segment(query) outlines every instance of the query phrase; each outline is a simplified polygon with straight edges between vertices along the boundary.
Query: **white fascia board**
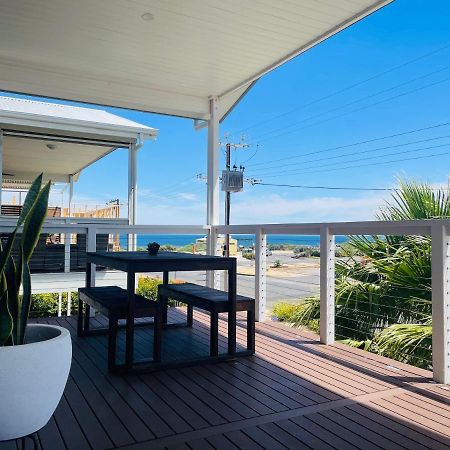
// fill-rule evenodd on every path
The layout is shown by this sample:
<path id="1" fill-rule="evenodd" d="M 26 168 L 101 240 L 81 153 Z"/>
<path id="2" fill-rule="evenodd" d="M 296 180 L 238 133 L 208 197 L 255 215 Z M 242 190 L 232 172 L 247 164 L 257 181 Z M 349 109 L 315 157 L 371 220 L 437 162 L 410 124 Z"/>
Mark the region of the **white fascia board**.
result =
<path id="1" fill-rule="evenodd" d="M 43 183 L 50 181 L 53 183 L 69 183 L 70 179 L 70 174 L 52 173 L 43 173 Z M 31 180 L 35 179 L 38 173 L 34 172 L 18 172 L 14 171 L 14 177 L 3 176 L 3 181 L 6 182 L 9 180 Z"/>
<path id="2" fill-rule="evenodd" d="M 35 131 L 42 130 L 50 134 L 52 130 L 58 133 L 66 135 L 76 134 L 77 136 L 90 137 L 105 140 L 116 139 L 125 143 L 130 142 L 134 142 L 141 138 L 145 140 L 157 137 L 158 130 L 151 128 L 126 127 L 112 124 L 104 124 L 74 119 L 55 117 L 50 117 L 37 114 L 7 111 L 0 111 L 0 127 L 7 128 L 8 124 L 12 129 L 17 129 L 21 131 Z"/>

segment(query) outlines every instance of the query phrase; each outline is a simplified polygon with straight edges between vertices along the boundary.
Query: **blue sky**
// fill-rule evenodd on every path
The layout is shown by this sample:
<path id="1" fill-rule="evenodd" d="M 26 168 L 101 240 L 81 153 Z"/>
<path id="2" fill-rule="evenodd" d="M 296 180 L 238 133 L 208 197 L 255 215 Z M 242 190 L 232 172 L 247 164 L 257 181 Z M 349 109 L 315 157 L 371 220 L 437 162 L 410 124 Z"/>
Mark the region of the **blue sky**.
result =
<path id="1" fill-rule="evenodd" d="M 234 152 L 233 159 L 238 165 L 246 160 L 246 176 L 261 179 L 264 183 L 323 186 L 383 188 L 395 186 L 396 177 L 406 177 L 439 185 L 446 183 L 450 169 L 450 124 L 363 144 L 349 145 L 450 122 L 450 28 L 448 24 L 450 5 L 447 0 L 397 0 L 392 4 L 314 48 L 261 79 L 221 125 L 221 134 L 229 133 L 230 141 L 240 140 L 243 132 L 251 148 Z M 171 223 L 199 224 L 205 221 L 205 181 L 195 180 L 195 175 L 206 171 L 206 131 L 195 132 L 191 120 L 109 108 L 111 112 L 159 129 L 158 141 L 146 143 L 138 158 L 139 201 L 138 223 L 158 224 Z M 231 223 L 328 221 L 372 219 L 377 208 L 391 194 L 380 191 L 349 191 L 311 190 L 283 187 L 246 185 L 244 192 L 232 196 Z M 127 158 L 125 150 L 119 150 L 84 171 L 75 187 L 76 202 L 100 204 L 117 197 L 126 202 Z"/>

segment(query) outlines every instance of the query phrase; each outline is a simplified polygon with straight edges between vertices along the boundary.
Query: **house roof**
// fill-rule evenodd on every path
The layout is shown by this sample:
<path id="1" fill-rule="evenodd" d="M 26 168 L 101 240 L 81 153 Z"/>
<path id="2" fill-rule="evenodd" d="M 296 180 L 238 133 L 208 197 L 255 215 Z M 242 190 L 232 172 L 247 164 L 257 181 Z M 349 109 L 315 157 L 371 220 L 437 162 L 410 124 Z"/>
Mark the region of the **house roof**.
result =
<path id="1" fill-rule="evenodd" d="M 36 2 L 29 0 L 16 0 L 12 2 L 0 2 L 0 90 L 85 102 L 201 119 L 209 118 L 209 97 L 219 97 L 219 116 L 224 117 L 251 85 L 263 75 L 387 4 L 393 0 L 277 0 L 229 1 L 179 0 L 143 0 L 139 1 L 113 0 L 106 6 L 103 0 L 43 0 Z"/>
<path id="2" fill-rule="evenodd" d="M 125 147 L 132 143 L 156 137 L 157 130 L 101 110 L 6 97 L 0 97 L 0 129 L 3 135 L 3 186 L 23 186 L 41 172 L 45 173 L 45 179 L 50 179 L 54 182 L 68 182 L 71 175 L 76 179 L 82 170 L 118 147 Z"/>
<path id="3" fill-rule="evenodd" d="M 154 137 L 158 134 L 156 129 L 140 124 L 100 109 L 96 109 L 23 99 L 0 96 L 0 129 L 16 130 L 39 133 L 48 133 L 67 136 L 68 134 L 79 135 L 84 138 L 89 138 L 101 140 L 109 140 L 126 144 L 136 141 L 141 134 L 145 140 Z"/>

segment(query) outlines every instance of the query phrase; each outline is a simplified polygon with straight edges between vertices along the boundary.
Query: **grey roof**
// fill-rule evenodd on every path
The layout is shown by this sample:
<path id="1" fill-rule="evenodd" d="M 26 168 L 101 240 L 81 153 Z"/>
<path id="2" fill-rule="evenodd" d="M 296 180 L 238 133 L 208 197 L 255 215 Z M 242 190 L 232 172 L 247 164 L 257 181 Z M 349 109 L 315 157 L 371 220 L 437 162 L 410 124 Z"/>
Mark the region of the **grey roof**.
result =
<path id="1" fill-rule="evenodd" d="M 156 135 L 157 130 L 142 124 L 127 119 L 110 113 L 104 110 L 98 109 L 58 104 L 32 100 L 0 96 L 0 115 L 3 113 L 14 113 L 46 117 L 59 120 L 80 121 L 92 124 L 97 124 L 101 126 L 116 126 L 122 128 L 129 128 L 135 130 L 141 130 L 146 133 L 152 134 L 153 131 Z"/>

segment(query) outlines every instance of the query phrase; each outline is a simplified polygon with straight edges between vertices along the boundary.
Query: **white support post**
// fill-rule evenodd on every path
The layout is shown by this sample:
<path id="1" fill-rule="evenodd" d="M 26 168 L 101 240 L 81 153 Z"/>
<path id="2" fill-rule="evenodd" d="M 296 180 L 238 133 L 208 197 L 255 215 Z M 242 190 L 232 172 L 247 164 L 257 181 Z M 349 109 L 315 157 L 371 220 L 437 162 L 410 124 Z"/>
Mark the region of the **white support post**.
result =
<path id="1" fill-rule="evenodd" d="M 71 242 L 71 236 L 73 236 L 69 233 L 65 233 L 64 236 L 64 272 L 69 274 L 70 270 L 70 260 L 71 256 L 70 252 L 71 246 L 70 248 Z"/>
<path id="2" fill-rule="evenodd" d="M 332 344 L 335 340 L 335 237 L 330 232 L 328 227 L 322 227 L 320 234 L 320 341 L 324 344 Z"/>
<path id="3" fill-rule="evenodd" d="M 136 225 L 137 205 L 137 152 L 138 148 L 137 144 L 132 143 L 129 147 L 128 174 L 128 219 L 130 225 Z M 136 251 L 136 235 L 131 233 L 128 237 L 128 249 L 132 251 Z"/>
<path id="4" fill-rule="evenodd" d="M 96 228 L 87 227 L 86 245 L 87 249 L 86 247 L 87 252 L 96 252 Z M 91 287 L 95 287 L 96 281 L 96 265 L 91 263 L 90 270 Z M 95 310 L 91 306 L 90 311 L 90 317 L 95 317 Z"/>
<path id="5" fill-rule="evenodd" d="M 267 257 L 267 237 L 260 228 L 258 230 L 255 237 L 255 297 L 256 319 L 258 321 L 264 321 L 266 312 L 266 279 Z"/>
<path id="6" fill-rule="evenodd" d="M 58 313 L 57 311 L 58 317 L 61 317 L 62 313 L 62 292 L 59 292 L 58 297 Z"/>
<path id="7" fill-rule="evenodd" d="M 218 101 L 217 97 L 210 98 L 210 118 L 208 122 L 208 138 L 207 161 L 207 225 L 212 226 L 219 224 L 219 159 L 220 155 L 219 150 L 219 122 Z M 217 239 L 217 234 L 211 229 L 208 240 L 207 251 L 209 255 L 216 255 Z M 215 287 L 215 276 L 213 270 L 207 273 L 207 285 L 211 287 Z"/>
<path id="8" fill-rule="evenodd" d="M 67 296 L 67 316 L 71 316 L 72 298 L 72 292 L 70 291 L 68 291 Z"/>
<path id="9" fill-rule="evenodd" d="M 73 209 L 73 204 L 74 184 L 74 180 L 73 175 L 70 175 L 69 178 L 69 200 L 68 207 L 69 217 L 72 217 Z"/>
<path id="10" fill-rule="evenodd" d="M 449 249 L 450 241 L 447 228 L 439 222 L 432 225 L 432 354 L 433 376 L 434 381 L 438 383 L 450 384 L 450 304 L 449 281 Z"/>
<path id="11" fill-rule="evenodd" d="M 3 185 L 3 155 L 4 151 L 3 138 L 3 132 L 1 128 L 0 130 L 0 216 L 1 214 L 2 197 Z"/>

